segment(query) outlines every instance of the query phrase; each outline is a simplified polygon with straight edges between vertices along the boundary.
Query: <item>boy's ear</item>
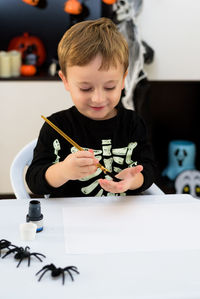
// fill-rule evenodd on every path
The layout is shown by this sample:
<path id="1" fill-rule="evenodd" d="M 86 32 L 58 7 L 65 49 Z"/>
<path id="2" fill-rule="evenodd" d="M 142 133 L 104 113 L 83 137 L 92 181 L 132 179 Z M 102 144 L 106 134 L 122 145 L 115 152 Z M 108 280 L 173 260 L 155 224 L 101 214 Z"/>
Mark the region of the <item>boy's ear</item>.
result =
<path id="1" fill-rule="evenodd" d="M 69 89 L 67 78 L 65 76 L 62 72 L 61 69 L 58 73 L 59 76 L 63 82 L 64 85 L 66 90 L 68 91 Z"/>
<path id="2" fill-rule="evenodd" d="M 124 89 L 125 83 L 125 79 L 128 73 L 128 70 L 124 73 L 122 85 L 122 89 Z"/>

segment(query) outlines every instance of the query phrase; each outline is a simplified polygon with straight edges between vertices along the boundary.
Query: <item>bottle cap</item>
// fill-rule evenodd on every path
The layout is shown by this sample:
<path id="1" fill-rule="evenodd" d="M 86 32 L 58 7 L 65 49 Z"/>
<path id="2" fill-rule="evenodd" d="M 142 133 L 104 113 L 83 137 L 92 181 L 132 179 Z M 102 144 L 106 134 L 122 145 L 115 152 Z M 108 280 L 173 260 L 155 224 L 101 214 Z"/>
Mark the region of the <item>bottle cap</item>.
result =
<path id="1" fill-rule="evenodd" d="M 31 200 L 29 203 L 29 211 L 26 217 L 26 222 L 31 222 L 37 225 L 37 231 L 35 232 L 39 232 L 43 230 L 43 214 L 41 214 L 41 209 L 40 202 L 37 200 Z"/>
<path id="2" fill-rule="evenodd" d="M 41 209 L 40 202 L 37 200 L 32 200 L 31 202 L 30 200 L 29 207 L 29 212 L 27 216 L 27 222 L 32 221 L 39 221 L 43 219 L 43 215 L 41 213 Z"/>

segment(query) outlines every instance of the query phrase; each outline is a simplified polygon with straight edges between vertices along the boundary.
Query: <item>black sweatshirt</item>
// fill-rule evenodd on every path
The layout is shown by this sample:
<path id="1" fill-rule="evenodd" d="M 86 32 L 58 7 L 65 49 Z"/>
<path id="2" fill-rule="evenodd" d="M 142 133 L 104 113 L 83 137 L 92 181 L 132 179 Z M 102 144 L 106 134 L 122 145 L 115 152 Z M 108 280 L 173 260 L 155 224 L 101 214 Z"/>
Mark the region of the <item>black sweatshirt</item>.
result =
<path id="1" fill-rule="evenodd" d="M 46 122 L 41 129 L 35 150 L 33 160 L 27 171 L 26 178 L 27 183 L 31 191 L 36 194 L 50 194 L 50 197 L 68 197 L 99 196 L 122 195 L 129 195 L 138 194 L 148 188 L 153 183 L 154 175 L 154 162 L 151 147 L 147 140 L 146 128 L 142 119 L 137 115 L 135 111 L 129 110 L 122 107 L 118 107 L 118 111 L 116 116 L 107 120 L 93 120 L 83 115 L 74 106 L 69 109 L 55 113 L 48 118 L 50 120 L 84 149 L 93 149 L 96 158 L 99 159 L 100 163 L 113 173 L 116 174 L 123 169 L 141 164 L 143 167 L 144 183 L 138 190 L 129 190 L 125 193 L 121 194 L 111 194 L 101 188 L 98 182 L 98 178 L 104 178 L 105 174 L 98 168 L 94 174 L 80 180 L 70 180 L 60 187 L 56 188 L 50 186 L 45 179 L 45 172 L 52 164 L 63 160 L 71 153 L 78 151 L 51 127 Z"/>

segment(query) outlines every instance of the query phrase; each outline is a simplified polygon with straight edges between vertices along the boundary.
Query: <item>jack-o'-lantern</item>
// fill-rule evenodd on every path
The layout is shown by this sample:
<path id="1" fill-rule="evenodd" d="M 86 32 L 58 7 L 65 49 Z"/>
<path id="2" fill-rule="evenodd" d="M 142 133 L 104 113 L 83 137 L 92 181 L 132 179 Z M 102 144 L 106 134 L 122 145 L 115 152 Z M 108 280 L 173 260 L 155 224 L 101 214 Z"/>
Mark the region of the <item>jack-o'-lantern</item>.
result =
<path id="1" fill-rule="evenodd" d="M 103 2 L 110 5 L 115 3 L 117 1 L 115 0 L 102 0 Z"/>
<path id="2" fill-rule="evenodd" d="M 82 7 L 81 3 L 77 0 L 69 0 L 65 2 L 64 11 L 70 14 L 77 15 L 81 13 L 82 11 Z"/>
<path id="3" fill-rule="evenodd" d="M 40 0 L 21 0 L 24 2 L 28 4 L 33 6 L 37 6 L 37 4 L 38 4 Z"/>
<path id="4" fill-rule="evenodd" d="M 13 38 L 10 42 L 8 46 L 8 51 L 13 50 L 17 50 L 21 52 L 22 54 L 22 58 L 23 62 L 26 62 L 26 56 L 27 58 L 29 54 L 33 54 L 37 57 L 35 65 L 40 66 L 43 64 L 46 58 L 46 51 L 43 43 L 38 37 L 27 34 L 29 33 L 25 33 L 21 36 L 18 36 Z"/>

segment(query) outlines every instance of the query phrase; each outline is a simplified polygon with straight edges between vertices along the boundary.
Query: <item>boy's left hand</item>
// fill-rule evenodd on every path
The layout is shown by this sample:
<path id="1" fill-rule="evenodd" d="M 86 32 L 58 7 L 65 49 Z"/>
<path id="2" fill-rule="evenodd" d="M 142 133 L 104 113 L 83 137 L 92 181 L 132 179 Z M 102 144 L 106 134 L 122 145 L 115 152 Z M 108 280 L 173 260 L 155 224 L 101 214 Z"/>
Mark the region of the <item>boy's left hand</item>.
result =
<path id="1" fill-rule="evenodd" d="M 115 193 L 121 193 L 125 192 L 129 189 L 133 190 L 138 188 L 142 185 L 144 180 L 143 176 L 141 172 L 143 170 L 143 166 L 141 165 L 139 165 L 134 167 L 123 169 L 120 173 L 115 176 L 120 179 L 122 180 L 119 182 L 115 182 L 111 180 L 103 179 L 99 179 L 99 183 L 104 190 L 108 192 Z"/>

